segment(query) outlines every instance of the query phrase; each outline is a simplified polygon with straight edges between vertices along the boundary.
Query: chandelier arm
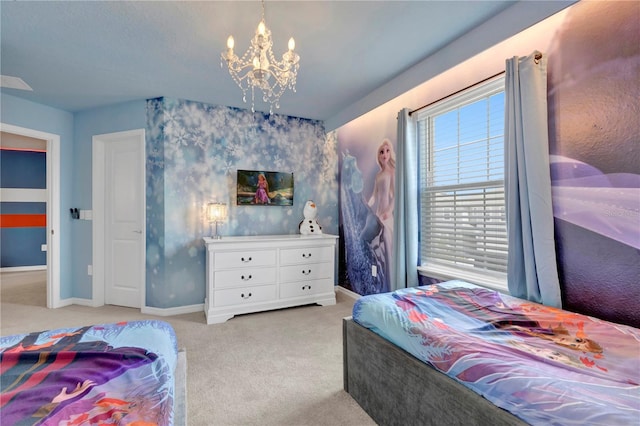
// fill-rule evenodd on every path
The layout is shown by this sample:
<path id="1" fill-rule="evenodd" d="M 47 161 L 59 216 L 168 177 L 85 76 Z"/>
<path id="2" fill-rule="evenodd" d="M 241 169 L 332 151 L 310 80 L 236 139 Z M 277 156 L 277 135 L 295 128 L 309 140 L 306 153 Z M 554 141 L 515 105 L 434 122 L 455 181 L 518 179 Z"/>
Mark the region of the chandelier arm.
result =
<path id="1" fill-rule="evenodd" d="M 253 69 L 253 65 L 252 64 L 248 64 L 234 63 L 235 64 L 230 64 L 229 67 L 230 72 L 234 72 L 238 74 L 242 73 L 243 71 Z"/>
<path id="2" fill-rule="evenodd" d="M 270 63 L 270 68 L 275 69 L 273 70 L 277 72 L 283 74 L 290 72 L 292 68 L 290 63 L 280 63 L 276 62 L 274 65 L 274 63 Z"/>

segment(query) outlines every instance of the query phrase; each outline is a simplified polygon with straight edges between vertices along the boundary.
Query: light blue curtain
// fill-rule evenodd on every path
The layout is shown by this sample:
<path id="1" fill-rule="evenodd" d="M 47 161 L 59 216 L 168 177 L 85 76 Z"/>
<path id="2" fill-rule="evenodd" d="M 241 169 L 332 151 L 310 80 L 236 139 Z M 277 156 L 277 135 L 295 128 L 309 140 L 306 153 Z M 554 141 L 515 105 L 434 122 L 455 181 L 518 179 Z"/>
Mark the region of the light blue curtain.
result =
<path id="1" fill-rule="evenodd" d="M 556 307 L 561 307 L 561 296 L 555 251 L 554 224 L 551 197 L 547 111 L 546 57 L 538 51 L 526 57 L 515 57 L 506 60 L 505 89 L 505 189 L 508 239 L 509 243 L 508 264 L 508 285 L 510 293 L 514 296 Z"/>
<path id="2" fill-rule="evenodd" d="M 415 122 L 411 119 L 408 109 L 403 109 L 398 114 L 397 142 L 396 155 L 396 179 L 394 204 L 394 251 L 393 255 L 394 275 L 391 283 L 392 289 L 418 286 L 418 281 L 418 215 L 417 166 L 418 162 L 417 155 L 417 142 L 415 134 Z"/>

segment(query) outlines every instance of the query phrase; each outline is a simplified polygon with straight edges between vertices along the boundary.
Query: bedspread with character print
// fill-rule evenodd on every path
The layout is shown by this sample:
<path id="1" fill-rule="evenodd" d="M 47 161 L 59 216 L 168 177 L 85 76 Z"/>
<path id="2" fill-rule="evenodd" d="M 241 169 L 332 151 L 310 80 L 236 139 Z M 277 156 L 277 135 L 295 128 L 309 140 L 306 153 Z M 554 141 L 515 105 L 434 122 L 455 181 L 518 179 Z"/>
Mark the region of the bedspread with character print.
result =
<path id="1" fill-rule="evenodd" d="M 18 425 L 143 425 L 173 425 L 174 374 L 177 361 L 177 343 L 173 328 L 167 322 L 147 320 L 52 330 L 12 336 L 0 337 L 0 367 L 1 373 L 0 422 L 3 426 Z"/>
<path id="2" fill-rule="evenodd" d="M 522 300 L 461 281 L 451 281 L 441 284 L 403 289 L 390 293 L 365 296 L 356 301 L 353 310 L 353 320 L 373 331 L 530 424 L 594 425 L 637 424 L 640 418 L 640 330 L 630 327 Z"/>

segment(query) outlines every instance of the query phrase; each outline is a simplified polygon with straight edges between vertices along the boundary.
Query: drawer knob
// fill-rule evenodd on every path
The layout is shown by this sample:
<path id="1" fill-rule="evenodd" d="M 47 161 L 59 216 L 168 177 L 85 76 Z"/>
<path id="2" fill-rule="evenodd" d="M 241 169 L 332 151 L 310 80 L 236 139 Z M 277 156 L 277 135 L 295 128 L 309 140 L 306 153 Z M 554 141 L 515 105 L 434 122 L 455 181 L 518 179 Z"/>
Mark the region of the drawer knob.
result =
<path id="1" fill-rule="evenodd" d="M 242 275 L 241 278 L 242 280 L 247 281 L 251 280 L 252 279 L 252 275 L 248 275 L 246 278 L 245 275 Z"/>
<path id="2" fill-rule="evenodd" d="M 303 287 L 302 285 L 302 290 L 307 290 L 305 289 L 311 290 L 311 285 L 304 285 Z"/>
<path id="3" fill-rule="evenodd" d="M 311 273 L 311 269 L 307 270 L 302 270 L 302 274 L 305 275 L 309 275 Z"/>
<path id="4" fill-rule="evenodd" d="M 247 257 L 249 258 L 242 257 L 241 260 L 242 262 L 247 263 L 252 261 L 252 257 Z"/>
<path id="5" fill-rule="evenodd" d="M 303 252 L 302 257 L 306 259 L 311 257 L 313 255 L 310 253 L 304 253 Z"/>
<path id="6" fill-rule="evenodd" d="M 245 293 L 242 293 L 241 296 L 244 299 L 249 299 L 252 295 L 252 293 L 248 293 L 246 296 Z"/>

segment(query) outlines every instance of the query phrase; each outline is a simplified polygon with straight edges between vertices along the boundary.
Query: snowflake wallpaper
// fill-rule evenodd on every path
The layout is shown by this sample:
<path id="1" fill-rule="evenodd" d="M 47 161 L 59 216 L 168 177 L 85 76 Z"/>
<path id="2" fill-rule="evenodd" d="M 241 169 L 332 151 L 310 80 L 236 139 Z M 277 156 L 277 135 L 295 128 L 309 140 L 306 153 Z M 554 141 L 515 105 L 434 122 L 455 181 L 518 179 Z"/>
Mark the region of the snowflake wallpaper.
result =
<path id="1" fill-rule="evenodd" d="M 298 226 L 303 217 L 303 206 L 307 200 L 314 200 L 318 206 L 318 220 L 326 234 L 338 234 L 338 194 L 336 137 L 332 134 L 327 135 L 321 121 L 251 111 L 184 100 L 158 98 L 147 101 L 146 172 L 147 230 L 146 251 L 147 284 L 146 304 L 151 307 L 166 308 L 203 303 L 205 295 L 205 249 L 202 237 L 211 236 L 212 230 L 205 217 L 206 204 L 213 201 L 227 203 L 230 218 L 217 228 L 222 236 L 292 234 L 298 233 Z M 236 178 L 238 169 L 294 173 L 294 206 L 236 206 Z"/>

